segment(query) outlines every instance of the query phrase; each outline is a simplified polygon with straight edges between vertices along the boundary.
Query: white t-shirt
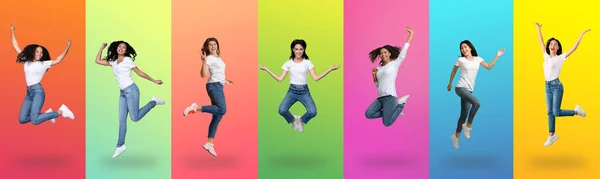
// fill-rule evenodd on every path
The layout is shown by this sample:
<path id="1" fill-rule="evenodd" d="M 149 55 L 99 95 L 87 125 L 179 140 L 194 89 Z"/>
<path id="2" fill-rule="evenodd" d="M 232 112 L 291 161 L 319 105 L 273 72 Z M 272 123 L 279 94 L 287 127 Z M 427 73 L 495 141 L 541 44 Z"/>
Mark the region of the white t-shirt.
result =
<path id="1" fill-rule="evenodd" d="M 460 69 L 460 78 L 456 86 L 457 87 L 461 87 L 466 88 L 470 91 L 474 90 L 475 83 L 479 67 L 480 67 L 482 61 L 484 61 L 485 60 L 480 57 L 476 57 L 471 61 L 464 57 L 459 57 L 456 61 L 455 66 L 458 66 Z"/>
<path id="2" fill-rule="evenodd" d="M 567 58 L 565 58 L 565 54 L 558 55 L 553 57 L 550 57 L 550 55 L 546 53 L 544 53 L 544 60 L 543 64 L 544 76 L 546 81 L 550 81 L 554 80 L 558 78 L 564 62 Z"/>
<path id="3" fill-rule="evenodd" d="M 135 67 L 137 67 L 136 66 L 133 61 L 130 57 L 125 57 L 122 61 L 121 63 L 117 63 L 118 60 L 113 61 L 109 61 L 109 62 L 112 67 L 114 76 L 115 76 L 119 85 L 120 89 L 124 89 L 133 84 L 134 82 L 131 75 L 131 69 Z"/>
<path id="4" fill-rule="evenodd" d="M 225 64 L 220 57 L 210 55 L 206 57 L 206 62 L 209 67 L 210 77 L 208 80 L 208 83 L 212 83 L 216 82 L 225 83 L 226 78 L 225 75 L 225 70 L 226 66 Z"/>
<path id="5" fill-rule="evenodd" d="M 314 68 L 314 66 L 310 60 L 304 59 L 300 63 L 296 63 L 292 60 L 288 60 L 282 67 L 282 69 L 289 72 L 290 74 L 290 83 L 293 84 L 299 85 L 303 85 L 307 84 L 307 74 L 309 70 Z"/>
<path id="6" fill-rule="evenodd" d="M 377 68 L 378 70 L 376 74 L 377 80 L 376 86 L 378 87 L 378 97 L 386 96 L 390 95 L 396 97 L 397 97 L 396 89 L 396 85 L 395 83 L 397 78 L 398 70 L 400 66 L 405 59 L 408 49 L 410 45 L 409 43 L 405 43 L 399 54 L 398 58 L 389 62 L 389 63 L 384 66 L 378 66 Z"/>
<path id="7" fill-rule="evenodd" d="M 40 83 L 46 71 L 50 68 L 51 68 L 52 61 L 48 60 L 49 61 L 24 62 L 26 63 L 23 63 L 26 80 L 27 87 L 35 84 Z"/>

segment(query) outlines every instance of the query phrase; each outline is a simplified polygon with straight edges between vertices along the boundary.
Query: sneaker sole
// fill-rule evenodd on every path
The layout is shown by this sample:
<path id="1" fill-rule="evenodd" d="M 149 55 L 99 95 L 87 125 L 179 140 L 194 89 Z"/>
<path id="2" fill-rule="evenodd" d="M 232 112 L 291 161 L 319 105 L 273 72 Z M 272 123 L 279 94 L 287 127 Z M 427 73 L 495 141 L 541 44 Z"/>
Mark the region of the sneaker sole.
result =
<path id="1" fill-rule="evenodd" d="M 217 156 L 213 154 L 208 150 L 210 149 L 207 149 L 207 148 L 203 146 L 204 149 L 211 155 L 215 157 Z"/>
<path id="2" fill-rule="evenodd" d="M 113 157 L 113 159 L 118 157 L 123 154 L 126 150 L 125 150 L 121 152 L 117 155 Z"/>

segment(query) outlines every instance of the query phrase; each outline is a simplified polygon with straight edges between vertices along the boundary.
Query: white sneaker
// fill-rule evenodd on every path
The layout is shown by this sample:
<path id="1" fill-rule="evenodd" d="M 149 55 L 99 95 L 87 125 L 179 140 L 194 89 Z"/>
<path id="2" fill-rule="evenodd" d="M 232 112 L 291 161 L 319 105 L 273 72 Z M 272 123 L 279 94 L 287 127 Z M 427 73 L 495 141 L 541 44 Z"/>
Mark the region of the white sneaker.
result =
<path id="1" fill-rule="evenodd" d="M 297 123 L 297 129 L 299 132 L 303 132 L 304 124 L 303 122 L 302 124 L 302 121 L 301 116 L 297 116 L 297 121 L 296 119 Z"/>
<path id="2" fill-rule="evenodd" d="M 153 96 L 151 101 L 155 101 L 157 104 L 158 105 L 164 105 L 165 103 L 165 101 L 155 96 Z"/>
<path id="3" fill-rule="evenodd" d="M 402 112 L 401 111 L 400 116 L 404 116 L 404 113 Z"/>
<path id="4" fill-rule="evenodd" d="M 406 95 L 398 99 L 398 104 L 404 104 L 408 101 L 407 100 L 410 96 L 411 95 Z"/>
<path id="5" fill-rule="evenodd" d="M 584 117 L 586 116 L 586 114 L 582 108 L 578 105 L 576 105 L 575 110 L 579 116 Z"/>
<path id="6" fill-rule="evenodd" d="M 298 120 L 299 116 L 294 115 L 294 119 L 296 119 L 291 123 L 292 125 L 293 130 L 296 131 L 298 130 L 298 126 L 299 118 Z"/>
<path id="7" fill-rule="evenodd" d="M 468 124 L 462 124 L 462 126 L 464 130 L 464 135 L 468 140 L 470 137 L 472 128 L 468 128 L 467 125 Z"/>
<path id="8" fill-rule="evenodd" d="M 73 113 L 67 106 L 63 104 L 63 105 L 58 109 L 62 111 L 62 117 L 68 118 L 74 120 L 75 118 L 74 114 Z"/>
<path id="9" fill-rule="evenodd" d="M 214 149 L 214 144 L 207 142 L 203 145 L 203 148 L 208 151 L 211 155 L 216 156 L 217 156 L 217 154 Z"/>
<path id="10" fill-rule="evenodd" d="M 112 157 L 112 158 L 116 158 L 117 157 L 121 154 L 127 149 L 125 145 L 124 145 L 120 147 L 117 147 Z"/>
<path id="11" fill-rule="evenodd" d="M 452 143 L 453 141 L 454 148 L 458 149 L 459 147 L 459 137 L 458 139 L 454 133 L 451 137 Z"/>
<path id="12" fill-rule="evenodd" d="M 186 116 L 191 115 L 189 114 L 194 114 L 196 112 L 196 108 L 199 106 L 195 103 L 193 103 L 185 109 L 183 115 Z"/>
<path id="13" fill-rule="evenodd" d="M 53 112 L 52 109 L 53 108 L 49 108 L 47 111 L 44 112 L 47 113 Z M 56 122 L 55 118 L 49 120 L 53 123 L 55 123 Z"/>
<path id="14" fill-rule="evenodd" d="M 549 147 L 550 146 L 559 138 L 558 135 L 554 134 L 555 135 L 549 136 L 548 137 L 545 143 L 544 144 L 545 147 Z"/>

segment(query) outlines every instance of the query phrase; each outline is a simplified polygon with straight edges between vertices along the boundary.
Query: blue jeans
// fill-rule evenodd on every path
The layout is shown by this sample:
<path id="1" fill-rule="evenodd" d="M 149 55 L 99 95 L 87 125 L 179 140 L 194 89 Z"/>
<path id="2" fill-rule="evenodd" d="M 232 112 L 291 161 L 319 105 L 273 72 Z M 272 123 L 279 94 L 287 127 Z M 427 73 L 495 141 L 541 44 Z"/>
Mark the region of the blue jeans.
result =
<path id="1" fill-rule="evenodd" d="M 140 110 L 139 106 L 140 94 L 138 86 L 135 83 L 120 91 L 119 108 L 119 135 L 118 140 L 117 147 L 120 147 L 125 144 L 125 140 L 127 128 L 127 114 L 129 113 L 130 117 L 132 121 L 137 122 L 143 118 L 150 110 L 156 106 L 156 101 L 151 101 L 144 106 Z"/>
<path id="2" fill-rule="evenodd" d="M 460 133 L 462 130 L 462 124 L 464 124 L 466 120 L 468 114 L 468 123 L 472 123 L 475 115 L 480 107 L 480 103 L 478 99 L 472 94 L 472 91 L 470 91 L 466 88 L 462 87 L 456 87 L 455 90 L 456 94 L 461 98 L 461 111 L 459 119 L 457 124 L 456 133 Z"/>
<path id="3" fill-rule="evenodd" d="M 561 110 L 561 106 L 564 89 L 562 84 L 559 79 L 556 79 L 551 81 L 546 81 L 546 100 L 548 112 L 548 116 L 549 132 L 555 132 L 555 117 L 568 116 L 574 116 L 575 114 L 574 110 Z"/>
<path id="4" fill-rule="evenodd" d="M 282 101 L 279 107 L 278 111 L 280 115 L 284 117 L 288 124 L 293 122 L 294 116 L 288 111 L 294 103 L 298 102 L 302 103 L 306 110 L 305 114 L 301 116 L 301 120 L 306 124 L 313 118 L 317 115 L 317 111 L 315 103 L 311 96 L 308 85 L 299 85 L 291 84 L 286 95 Z"/>
<path id="5" fill-rule="evenodd" d="M 25 98 L 19 113 L 19 121 L 22 125 L 30 122 L 35 125 L 40 124 L 48 120 L 56 118 L 59 116 L 57 112 L 41 113 L 40 112 L 42 108 L 45 101 L 45 93 L 44 89 L 41 84 L 38 83 L 27 87 L 26 97 Z"/>
<path id="6" fill-rule="evenodd" d="M 393 124 L 401 113 L 405 105 L 406 104 L 398 104 L 398 99 L 393 96 L 385 96 L 377 98 L 372 104 L 371 102 L 370 106 L 366 109 L 365 115 L 367 119 L 371 119 L 382 118 L 383 124 L 384 126 L 389 127 Z"/>
<path id="7" fill-rule="evenodd" d="M 211 105 L 201 107 L 201 112 L 208 113 L 212 114 L 212 118 L 209 125 L 208 138 L 214 138 L 219 124 L 222 118 L 226 113 L 226 103 L 223 90 L 223 84 L 218 82 L 213 83 L 206 83 L 206 89 L 208 94 L 211 100 Z"/>

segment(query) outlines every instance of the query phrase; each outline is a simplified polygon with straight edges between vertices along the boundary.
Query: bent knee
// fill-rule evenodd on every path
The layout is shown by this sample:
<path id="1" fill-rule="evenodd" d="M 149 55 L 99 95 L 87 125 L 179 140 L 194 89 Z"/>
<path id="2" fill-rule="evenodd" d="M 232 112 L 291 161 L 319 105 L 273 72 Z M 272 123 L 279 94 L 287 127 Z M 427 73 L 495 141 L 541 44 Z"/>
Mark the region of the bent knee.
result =
<path id="1" fill-rule="evenodd" d="M 19 123 L 21 124 L 25 124 L 29 122 L 27 119 L 28 118 L 19 118 Z"/>
<path id="2" fill-rule="evenodd" d="M 391 127 L 393 123 L 394 122 L 390 122 L 384 121 L 383 124 L 385 127 Z"/>
<path id="3" fill-rule="evenodd" d="M 317 115 L 317 111 L 315 110 L 309 110 L 308 112 L 307 110 L 307 115 L 313 117 L 315 117 Z"/>

